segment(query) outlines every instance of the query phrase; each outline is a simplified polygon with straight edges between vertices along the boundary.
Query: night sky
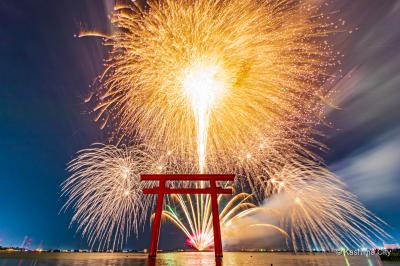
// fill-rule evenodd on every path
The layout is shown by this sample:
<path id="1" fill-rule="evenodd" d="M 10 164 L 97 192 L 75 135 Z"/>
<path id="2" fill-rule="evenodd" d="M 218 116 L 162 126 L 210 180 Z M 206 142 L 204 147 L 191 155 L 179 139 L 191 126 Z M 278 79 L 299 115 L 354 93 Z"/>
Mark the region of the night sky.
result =
<path id="1" fill-rule="evenodd" d="M 101 70 L 106 51 L 102 48 L 100 38 L 74 38 L 81 28 L 109 31 L 107 17 L 112 6 L 112 1 L 87 0 L 0 0 L 0 246 L 20 246 L 25 236 L 32 238 L 32 247 L 55 248 L 87 248 L 86 241 L 77 234 L 74 227 L 68 228 L 72 212 L 59 213 L 65 199 L 60 197 L 60 184 L 67 178 L 66 163 L 72 159 L 77 151 L 95 142 L 106 142 L 105 134 L 93 120 L 90 106 L 83 101 L 90 93 L 90 85 Z M 400 1 L 392 0 L 379 1 L 373 0 L 332 0 L 326 9 L 339 12 L 332 15 L 346 20 L 348 29 L 359 28 L 350 34 L 339 34 L 334 42 L 337 48 L 345 54 L 339 73 L 345 76 L 336 82 L 335 88 L 338 92 L 335 99 L 338 109 L 327 110 L 329 119 L 335 127 L 324 129 L 329 150 L 322 154 L 330 168 L 343 178 L 351 191 L 355 193 L 368 208 L 391 225 L 388 230 L 400 243 L 400 113 L 399 109 L 400 95 Z M 173 237 L 176 248 L 183 245 L 184 237 L 171 226 L 164 226 L 160 247 Z M 137 240 L 134 236 L 127 244 L 127 248 L 142 249 L 148 247 L 149 231 L 147 226 Z"/>

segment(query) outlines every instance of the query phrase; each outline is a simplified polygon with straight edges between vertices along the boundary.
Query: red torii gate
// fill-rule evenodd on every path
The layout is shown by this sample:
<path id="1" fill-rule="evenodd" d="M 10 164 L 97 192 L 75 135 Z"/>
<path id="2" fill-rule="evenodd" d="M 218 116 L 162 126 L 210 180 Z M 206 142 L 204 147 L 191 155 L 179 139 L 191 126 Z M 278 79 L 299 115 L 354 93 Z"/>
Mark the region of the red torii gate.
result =
<path id="1" fill-rule="evenodd" d="M 159 187 L 147 188 L 142 189 L 144 194 L 158 194 L 157 200 L 155 216 L 152 229 L 151 239 L 149 253 L 149 257 L 155 257 L 157 253 L 160 230 L 161 219 L 164 196 L 166 194 L 211 194 L 211 202 L 213 221 L 214 245 L 215 257 L 222 257 L 223 255 L 221 237 L 220 225 L 217 196 L 219 194 L 232 194 L 232 188 L 225 188 L 217 187 L 216 181 L 234 181 L 235 175 L 231 174 L 143 174 L 141 177 L 141 181 L 159 181 Z M 203 188 L 170 188 L 166 186 L 166 181 L 173 181 L 171 180 L 184 181 L 209 181 L 211 187 Z"/>

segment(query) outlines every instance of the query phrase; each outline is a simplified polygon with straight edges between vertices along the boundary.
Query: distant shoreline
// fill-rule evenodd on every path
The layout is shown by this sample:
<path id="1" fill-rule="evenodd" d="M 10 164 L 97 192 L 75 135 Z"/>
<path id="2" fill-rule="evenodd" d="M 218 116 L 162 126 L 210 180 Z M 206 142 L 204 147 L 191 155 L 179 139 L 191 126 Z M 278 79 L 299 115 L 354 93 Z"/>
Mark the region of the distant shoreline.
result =
<path id="1" fill-rule="evenodd" d="M 138 251 L 91 251 L 85 250 L 67 251 L 55 250 L 33 251 L 29 251 L 13 249 L 0 249 L 0 259 L 10 259 L 45 260 L 60 259 L 73 260 L 77 259 L 80 260 L 107 259 L 111 257 L 118 259 L 134 259 L 147 260 L 148 252 Z M 365 257 L 365 255 L 360 254 L 351 256 L 339 255 L 333 251 L 300 252 L 271 250 L 240 250 L 236 251 L 223 251 L 227 254 L 247 254 L 250 256 L 258 254 L 269 254 L 272 256 L 294 256 L 298 258 L 305 257 L 340 257 L 354 258 L 355 257 Z M 213 256 L 213 251 L 208 251 L 178 250 L 159 250 L 159 254 L 172 254 L 172 253 L 185 255 L 185 253 L 189 256 L 192 254 L 202 254 L 202 253 Z M 389 256 L 378 256 L 378 254 L 370 255 L 370 257 L 380 258 L 381 260 L 388 261 L 396 261 L 400 260 L 400 250 L 393 250 Z"/>
<path id="2" fill-rule="evenodd" d="M 29 265 L 46 263 L 46 265 L 54 266 L 59 265 L 69 265 L 76 262 L 91 266 L 100 266 L 115 265 L 118 261 L 118 265 L 129 266 L 157 265 L 159 263 L 164 266 L 167 261 L 170 265 L 185 266 L 190 262 L 194 265 L 225 265 L 216 260 L 214 256 L 214 252 L 206 252 L 168 251 L 160 252 L 155 260 L 149 260 L 147 253 L 139 252 L 120 252 L 116 253 L 106 252 L 81 252 L 24 252 L 18 251 L 10 252 L 2 251 L 0 254 L 0 266 L 2 261 L 7 265 Z M 237 252 L 225 251 L 223 260 L 226 265 L 250 265 L 254 266 L 277 265 L 347 265 L 386 265 L 383 259 L 376 255 L 367 257 L 362 255 L 352 256 L 338 255 L 334 253 L 330 252 L 305 253 L 301 252 L 296 253 L 292 252 L 275 252 L 241 251 Z"/>

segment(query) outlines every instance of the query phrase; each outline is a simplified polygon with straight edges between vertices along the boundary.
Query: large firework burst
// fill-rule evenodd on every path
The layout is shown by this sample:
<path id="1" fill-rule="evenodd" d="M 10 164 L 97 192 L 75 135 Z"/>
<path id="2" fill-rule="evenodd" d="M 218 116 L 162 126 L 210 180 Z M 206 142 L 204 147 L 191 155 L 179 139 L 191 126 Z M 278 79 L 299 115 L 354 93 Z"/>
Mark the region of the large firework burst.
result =
<path id="1" fill-rule="evenodd" d="M 146 183 L 140 183 L 140 174 L 148 171 L 153 172 L 158 171 L 158 165 L 151 156 L 140 148 L 117 148 L 112 145 L 97 144 L 91 148 L 80 151 L 75 159 L 69 163 L 68 169 L 73 174 L 62 184 L 62 191 L 68 198 L 63 208 L 71 207 L 75 212 L 71 223 L 78 222 L 78 231 L 81 231 L 83 236 L 87 238 L 92 248 L 96 243 L 99 249 L 110 247 L 119 249 L 132 232 L 138 233 L 139 225 L 145 221 L 148 210 L 152 205 L 152 197 L 143 194 L 142 189 Z"/>
<path id="2" fill-rule="evenodd" d="M 309 145 L 320 145 L 313 138 L 313 126 L 321 122 L 323 98 L 327 93 L 320 88 L 327 75 L 327 69 L 333 57 L 329 47 L 322 39 L 329 33 L 331 24 L 324 22 L 317 7 L 291 0 L 199 0 L 195 1 L 181 0 L 168 0 L 164 1 L 150 0 L 145 4 L 117 5 L 111 21 L 116 30 L 106 37 L 105 45 L 113 47 L 101 79 L 103 89 L 98 93 L 100 101 L 97 107 L 98 119 L 102 118 L 107 122 L 111 116 L 118 126 L 118 132 L 125 136 L 139 137 L 152 147 L 162 146 L 180 156 L 197 156 L 199 172 L 224 172 L 234 167 L 241 168 L 237 160 L 240 155 L 252 157 L 250 169 L 273 168 L 277 162 L 300 154 L 310 156 Z M 258 157 L 260 146 L 265 150 Z"/>
<path id="3" fill-rule="evenodd" d="M 337 248 L 345 248 L 376 247 L 378 242 L 391 238 L 383 229 L 386 224 L 363 206 L 351 192 L 347 191 L 342 181 L 334 174 L 327 169 L 312 162 L 304 163 L 287 164 L 282 170 L 275 174 L 267 184 L 267 191 L 274 202 L 274 208 L 281 214 L 279 225 L 289 233 L 293 250 L 311 250 L 315 249 L 330 250 Z"/>
<path id="4" fill-rule="evenodd" d="M 366 222 L 370 214 L 332 178 L 321 178 L 325 170 L 297 172 L 306 169 L 308 160 L 317 161 L 317 156 L 311 151 L 312 147 L 323 148 L 316 137 L 316 126 L 323 121 L 323 108 L 329 93 L 322 86 L 328 76 L 334 57 L 325 38 L 331 31 L 333 25 L 325 21 L 317 7 L 297 0 L 149 0 L 143 6 L 135 2 L 116 5 L 112 20 L 114 31 L 104 37 L 106 46 L 112 46 L 105 70 L 99 79 L 101 89 L 97 93 L 99 102 L 96 108 L 97 118 L 110 127 L 118 140 L 125 138 L 130 144 L 145 143 L 147 148 L 118 149 L 110 146 L 84 150 L 68 167 L 74 173 L 64 184 L 63 191 L 69 198 L 65 206 L 72 206 L 76 212 L 73 218 L 90 243 L 100 242 L 100 246 L 121 245 L 128 236 L 130 228 L 137 232 L 139 224 L 144 220 L 151 201 L 141 194 L 142 185 L 138 182 L 138 175 L 145 172 L 178 173 L 235 173 L 243 178 L 248 189 L 258 197 L 269 196 L 284 188 L 288 195 L 295 195 L 294 202 L 301 207 L 293 209 L 290 218 L 291 227 L 287 227 L 288 220 L 282 220 L 281 228 L 274 225 L 265 225 L 284 233 L 289 231 L 295 248 L 299 238 L 304 249 L 317 245 L 329 247 L 344 243 L 336 233 L 330 242 L 325 239 L 339 225 L 344 225 L 352 242 L 358 238 L 367 243 L 368 226 L 382 233 L 373 222 Z M 208 197 L 173 198 L 187 219 L 185 225 L 176 212 L 167 209 L 163 215 L 175 223 L 188 237 L 191 243 L 201 249 L 210 245 L 210 214 L 207 208 Z M 221 214 L 228 227 L 234 220 L 234 213 L 241 217 L 249 212 L 237 212 L 232 202 Z M 338 209 L 341 204 L 354 206 L 346 213 Z M 84 32 L 80 35 L 101 35 L 95 32 Z M 153 149 L 158 151 L 156 160 L 151 156 Z M 331 207 L 335 211 L 316 210 Z M 289 187 L 285 185 L 286 177 L 291 182 Z M 239 201 L 238 206 L 251 206 Z M 344 222 L 337 218 L 343 218 L 352 217 Z M 317 197 L 316 201 L 309 199 L 310 195 Z M 306 208 L 302 203 L 305 199 L 308 204 Z M 223 216 L 225 210 L 231 215 Z M 195 186 L 206 186 L 200 182 Z"/>

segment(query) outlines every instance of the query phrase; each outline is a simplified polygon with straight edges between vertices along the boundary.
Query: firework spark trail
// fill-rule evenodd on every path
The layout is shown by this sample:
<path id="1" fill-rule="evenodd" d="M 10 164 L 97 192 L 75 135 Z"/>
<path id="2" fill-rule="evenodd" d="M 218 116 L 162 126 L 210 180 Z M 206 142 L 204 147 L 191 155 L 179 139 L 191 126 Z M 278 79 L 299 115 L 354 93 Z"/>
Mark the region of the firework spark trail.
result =
<path id="1" fill-rule="evenodd" d="M 139 227 L 146 219 L 146 215 L 153 202 L 152 196 L 142 194 L 142 189 L 146 184 L 140 182 L 140 173 L 157 172 L 157 164 L 152 157 L 141 148 L 120 148 L 110 145 L 95 144 L 93 147 L 80 151 L 75 159 L 70 162 L 67 169 L 73 174 L 62 184 L 62 194 L 68 198 L 62 209 L 71 208 L 75 211 L 70 224 L 78 223 L 78 231 L 82 231 L 82 236 L 87 237 L 91 248 L 97 243 L 99 249 L 110 247 L 120 249 L 132 231 L 138 233 Z"/>
<path id="2" fill-rule="evenodd" d="M 317 138 L 316 126 L 323 122 L 323 108 L 330 93 L 322 86 L 329 76 L 329 69 L 335 61 L 330 45 L 324 40 L 334 27 L 315 6 L 292 0 L 197 0 L 167 0 L 163 1 L 149 0 L 145 7 L 135 3 L 127 5 L 116 5 L 112 20 L 115 31 L 110 34 L 85 33 L 81 36 L 103 36 L 106 45 L 112 48 L 104 72 L 99 78 L 101 90 L 97 92 L 99 102 L 95 110 L 103 125 L 113 125 L 113 121 L 119 127 L 112 133 L 118 141 L 122 138 L 134 143 L 143 142 L 168 154 L 156 162 L 157 171 L 179 173 L 189 168 L 185 173 L 235 173 L 242 178 L 242 185 L 261 198 L 277 189 L 271 185 L 270 177 L 287 169 L 290 162 L 297 161 L 301 170 L 307 159 L 320 159 L 311 151 L 311 147 L 324 148 Z M 117 161 L 113 171 L 101 167 L 103 160 L 97 161 L 95 152 L 88 157 L 82 156 L 73 161 L 71 170 L 75 172 L 65 185 L 65 191 L 70 197 L 67 206 L 73 203 L 76 213 L 73 219 L 92 242 L 99 238 L 101 243 L 108 243 L 116 231 L 123 236 L 128 226 L 142 222 L 137 216 L 146 211 L 150 202 L 143 207 L 139 196 L 127 204 L 119 193 Z M 164 212 L 192 241 L 199 248 L 207 247 L 209 242 L 209 198 L 201 196 L 175 198 L 185 217 L 188 226 L 173 212 Z M 313 244 L 321 244 L 325 239 L 316 229 L 329 233 L 342 221 L 333 219 L 326 210 L 317 211 L 324 221 L 322 229 L 305 207 L 296 212 L 299 217 L 296 226 L 299 231 L 291 231 L 291 238 L 296 239 L 303 237 L 307 247 Z M 350 236 L 365 239 L 366 211 L 356 200 L 352 218 L 361 220 L 357 225 L 358 230 Z M 316 175 L 310 172 L 310 178 L 305 178 L 301 185 L 311 185 L 309 191 L 317 190 L 318 181 L 311 179 Z M 94 186 L 91 195 L 80 189 L 81 184 Z M 143 172 L 156 166 L 143 159 Z M 332 184 L 324 192 L 338 192 Z M 340 202 L 328 199 L 329 204 L 340 204 Z M 104 190 L 96 184 L 107 183 Z M 352 197 L 342 198 L 353 203 Z M 114 200 L 108 202 L 104 195 Z M 141 158 L 145 154 L 135 154 Z M 138 171 L 133 174 L 136 180 Z M 98 205 L 90 205 L 91 201 Z"/>
<path id="3" fill-rule="evenodd" d="M 332 250 L 336 248 L 355 248 L 364 247 L 369 248 L 379 246 L 375 241 L 383 241 L 391 238 L 382 228 L 387 227 L 386 223 L 381 220 L 365 208 L 352 193 L 346 190 L 344 185 L 340 179 L 327 169 L 312 162 L 308 164 L 296 163 L 286 166 L 267 183 L 267 190 L 274 201 L 281 201 L 285 203 L 274 207 L 280 209 L 282 214 L 280 226 L 290 234 L 293 250 L 312 250 L 316 248 L 324 250 Z"/>
<path id="4" fill-rule="evenodd" d="M 207 198 L 205 205 L 206 207 L 204 223 L 200 225 L 196 224 L 196 220 L 191 216 L 194 211 L 188 208 L 188 204 L 193 209 L 190 196 L 186 198 L 179 195 L 175 195 L 170 199 L 170 203 L 167 207 L 167 210 L 163 210 L 163 216 L 177 226 L 188 238 L 187 243 L 191 246 L 201 251 L 210 248 L 214 245 L 212 222 L 212 216 L 210 206 L 210 200 Z M 253 214 L 260 209 L 256 208 L 256 205 L 250 201 L 251 195 L 246 193 L 239 193 L 234 196 L 224 203 L 224 207 L 220 213 L 220 221 L 223 235 L 226 231 L 230 229 L 232 223 L 234 223 L 236 219 L 242 218 Z M 284 230 L 273 225 L 263 223 L 265 224 L 254 224 L 251 226 L 264 226 L 273 228 L 282 234 L 288 236 Z M 174 203 L 177 203 L 179 209 L 183 210 L 183 217 L 171 206 L 175 206 Z M 222 203 L 222 199 L 227 196 L 220 195 L 218 198 L 219 205 Z"/>
<path id="5" fill-rule="evenodd" d="M 176 162 L 172 153 L 157 153 L 158 157 L 154 156 L 151 148 L 142 146 L 129 148 L 125 147 L 120 148 L 110 145 L 95 144 L 90 148 L 79 151 L 77 157 L 70 162 L 67 169 L 71 172 L 71 176 L 62 184 L 62 195 L 68 197 L 63 209 L 72 208 L 75 213 L 71 221 L 71 225 L 76 223 L 83 236 L 87 238 L 91 248 L 97 245 L 98 249 L 111 248 L 121 248 L 130 235 L 131 231 L 137 234 L 140 226 L 145 222 L 147 214 L 153 205 L 153 198 L 142 193 L 143 187 L 153 186 L 155 184 L 139 182 L 139 175 L 143 173 L 162 173 L 195 172 L 195 162 L 183 165 Z M 210 197 L 204 197 L 202 203 L 197 196 L 172 195 L 167 197 L 168 209 L 163 212 L 164 216 L 174 223 L 187 235 L 189 244 L 200 250 L 210 248 L 213 244 L 212 218 Z M 239 193 L 227 202 L 220 214 L 221 226 L 228 226 L 235 218 L 248 213 L 249 209 L 255 207 L 254 203 L 248 201 L 251 195 L 244 193 Z M 190 183 L 180 182 L 170 182 L 173 187 L 189 187 Z M 178 211 L 184 215 L 184 220 L 178 213 L 173 211 L 172 206 L 176 206 Z M 218 199 L 220 203 L 224 197 L 220 196 Z"/>
<path id="6" fill-rule="evenodd" d="M 322 98 L 328 93 L 320 88 L 327 76 L 327 70 L 333 59 L 329 45 L 315 41 L 328 34 L 332 25 L 323 21 L 316 7 L 300 4 L 295 1 L 280 1 L 226 0 L 168 1 L 148 1 L 147 8 L 136 5 L 118 6 L 112 20 L 113 25 L 117 30 L 105 38 L 105 45 L 113 47 L 106 68 L 100 79 L 103 89 L 98 93 L 99 103 L 96 109 L 98 119 L 104 119 L 103 124 L 114 120 L 119 127 L 116 134 L 120 136 L 140 138 L 148 145 L 173 152 L 176 159 L 180 163 L 197 160 L 197 173 L 235 173 L 244 180 L 237 181 L 260 196 L 269 173 L 291 158 L 304 156 L 316 158 L 308 149 L 309 145 L 322 147 L 313 137 L 313 127 L 321 121 L 323 103 Z M 193 223 L 199 227 L 204 227 L 208 220 L 207 208 L 208 196 L 200 195 L 193 200 Z M 204 187 L 206 183 L 200 182 L 197 186 Z"/>
<path id="7" fill-rule="evenodd" d="M 381 229 L 386 224 L 371 213 L 349 192 L 345 190 L 342 182 L 328 170 L 310 161 L 306 162 L 302 161 L 286 165 L 274 174 L 265 186 L 266 198 L 270 201 L 283 201 L 282 205 L 255 207 L 254 196 L 241 192 L 224 203 L 225 196 L 218 196 L 219 204 L 223 206 L 220 215 L 222 234 L 228 243 L 232 238 L 238 238 L 237 233 L 257 227 L 261 227 L 281 234 L 294 250 L 312 250 L 316 248 L 327 250 L 342 247 L 375 247 L 374 238 L 379 240 L 391 238 Z M 121 247 L 132 231 L 137 233 L 140 224 L 144 223 L 153 202 L 151 197 L 142 194 L 142 187 L 152 185 L 139 182 L 139 173 L 169 173 L 195 171 L 195 163 L 183 165 L 175 161 L 173 154 L 167 153 L 152 157 L 151 149 L 147 147 L 118 149 L 114 146 L 97 144 L 92 148 L 80 151 L 77 157 L 70 163 L 68 169 L 73 173 L 63 184 L 63 192 L 68 198 L 64 208 L 72 207 L 75 212 L 71 224 L 76 222 L 83 235 L 87 237 L 91 246 L 98 242 L 98 249 L 106 247 Z M 188 238 L 188 243 L 200 251 L 210 248 L 213 243 L 212 219 L 210 197 L 204 197 L 202 203 L 196 195 L 172 195 L 167 198 L 167 209 L 163 211 L 163 216 L 176 225 Z M 253 219 L 254 216 L 261 217 L 278 217 L 278 223 L 271 222 L 267 219 Z M 171 185 L 177 187 L 181 186 L 188 187 L 189 183 L 173 183 Z"/>
<path id="8" fill-rule="evenodd" d="M 221 172 L 233 167 L 233 158 L 237 158 L 239 153 L 252 154 L 251 165 L 247 168 L 260 169 L 275 160 L 284 160 L 298 155 L 312 156 L 307 147 L 321 145 L 312 137 L 314 133 L 313 126 L 321 122 L 324 103 L 323 98 L 328 93 L 319 86 L 327 79 L 327 70 L 334 59 L 329 45 L 321 40 L 331 31 L 332 25 L 324 21 L 317 7 L 286 0 L 260 1 L 246 0 L 222 0 L 168 1 L 148 1 L 145 7 L 135 4 L 118 7 L 112 18 L 112 23 L 116 30 L 105 39 L 105 45 L 113 47 L 106 68 L 100 79 L 103 89 L 97 94 L 100 101 L 96 109 L 99 118 L 109 122 L 114 121 L 118 124 L 117 136 L 141 138 L 149 145 L 173 151 L 183 161 L 188 160 L 184 156 L 196 156 L 198 161 L 198 172 L 210 172 L 214 168 Z M 265 150 L 275 150 L 261 156 L 256 155 L 259 145 L 265 145 Z M 274 147 L 279 143 L 279 149 Z"/>

